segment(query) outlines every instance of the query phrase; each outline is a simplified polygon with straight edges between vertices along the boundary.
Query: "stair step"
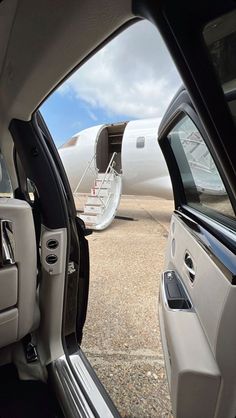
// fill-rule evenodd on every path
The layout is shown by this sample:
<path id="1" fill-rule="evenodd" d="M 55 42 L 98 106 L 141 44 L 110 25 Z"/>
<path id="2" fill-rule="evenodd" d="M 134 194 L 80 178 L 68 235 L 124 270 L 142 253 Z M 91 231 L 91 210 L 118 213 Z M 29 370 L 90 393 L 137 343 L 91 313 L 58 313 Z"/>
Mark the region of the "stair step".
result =
<path id="1" fill-rule="evenodd" d="M 100 187 L 102 184 L 102 188 L 111 188 L 112 184 L 112 181 L 111 180 L 107 180 L 103 181 L 102 179 L 96 179 L 95 182 L 95 187 Z"/>
<path id="2" fill-rule="evenodd" d="M 95 225 L 96 227 L 96 224 L 91 222 L 85 222 L 86 229 L 87 228 L 91 228 L 92 229 Z"/>
<path id="3" fill-rule="evenodd" d="M 98 203 L 94 203 L 93 201 L 90 202 L 86 201 L 85 206 L 88 206 L 99 207 L 103 206 L 103 202 L 98 198 L 96 199 L 98 199 Z"/>
<path id="4" fill-rule="evenodd" d="M 94 196 L 98 196 L 98 192 L 99 193 L 99 197 L 101 197 L 108 196 L 109 194 L 109 192 L 110 190 L 106 188 L 101 188 L 99 191 L 99 188 L 95 187 L 91 189 L 91 195 Z"/>
<path id="5" fill-rule="evenodd" d="M 86 201 L 86 204 L 89 204 L 94 206 L 96 205 L 101 206 L 103 202 L 105 205 L 107 201 L 107 197 L 106 196 L 102 197 L 103 196 L 98 197 L 90 195 L 90 197 L 89 195 Z"/>
<path id="6" fill-rule="evenodd" d="M 92 206 L 92 205 L 85 204 L 84 209 L 84 213 L 88 214 L 92 213 L 90 214 L 102 214 L 104 209 L 103 206 L 99 205 Z"/>
<path id="7" fill-rule="evenodd" d="M 79 217 L 86 223 L 84 224 L 90 223 L 95 224 L 97 223 L 99 219 L 99 215 L 94 215 L 90 213 L 91 214 L 82 213 L 84 214 L 80 214 Z"/>
<path id="8" fill-rule="evenodd" d="M 105 173 L 98 173 L 96 177 L 98 180 L 103 180 L 105 175 Z M 115 174 L 111 173 L 109 175 L 109 180 L 113 181 L 115 177 Z"/>

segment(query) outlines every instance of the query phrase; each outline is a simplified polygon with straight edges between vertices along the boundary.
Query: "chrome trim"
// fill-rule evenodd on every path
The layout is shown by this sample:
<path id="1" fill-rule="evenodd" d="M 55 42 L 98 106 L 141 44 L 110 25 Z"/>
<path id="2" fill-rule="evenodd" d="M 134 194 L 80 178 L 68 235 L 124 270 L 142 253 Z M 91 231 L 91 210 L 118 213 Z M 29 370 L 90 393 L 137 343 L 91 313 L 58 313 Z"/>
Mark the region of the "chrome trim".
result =
<path id="1" fill-rule="evenodd" d="M 192 283 L 194 282 L 196 273 L 194 268 L 194 264 L 193 259 L 189 252 L 187 251 L 185 252 L 184 261 L 184 265 L 189 275 L 189 278 Z M 191 266 L 192 264 L 192 268 Z"/>
<path id="2" fill-rule="evenodd" d="M 1 266 L 14 265 L 15 263 L 15 254 L 14 256 L 15 248 L 15 244 L 13 232 L 13 222 L 9 220 L 4 219 L 0 219 L 0 264 Z"/>
<path id="3" fill-rule="evenodd" d="M 192 219 L 184 213 L 177 210 L 175 210 L 174 215 L 179 221 L 183 223 L 185 227 L 191 234 L 197 242 L 209 256 L 212 260 L 222 272 L 232 285 L 236 285 L 236 271 L 235 254 L 224 244 L 216 237 L 204 227 L 199 224 Z M 210 222 L 207 223 L 210 224 Z"/>
<path id="4" fill-rule="evenodd" d="M 99 389 L 94 382 L 94 381 L 84 363 L 83 359 L 79 355 L 75 354 L 70 356 L 70 360 L 85 391 L 92 403 L 96 407 L 96 411 L 99 417 L 104 418 L 114 418 L 114 415 L 105 401 Z"/>
<path id="5" fill-rule="evenodd" d="M 113 405 L 109 405 L 106 401 L 102 393 L 101 387 L 96 384 L 96 380 L 88 368 L 80 352 L 69 356 L 69 362 L 65 355 L 56 360 L 52 364 L 52 373 L 54 384 L 58 399 L 66 417 L 73 418 L 77 417 L 82 418 L 114 418 L 121 417 Z"/>
<path id="6" fill-rule="evenodd" d="M 162 299 L 164 303 L 166 309 L 172 312 L 195 312 L 191 299 L 187 290 L 183 282 L 179 277 L 176 272 L 177 271 L 171 270 L 167 270 L 163 272 L 161 278 L 161 289 Z M 164 276 L 168 273 L 174 273 L 176 277 L 176 278 L 180 283 L 184 290 L 191 306 L 191 308 L 185 309 L 173 309 L 169 307 L 166 295 L 164 280 Z"/>
<path id="7" fill-rule="evenodd" d="M 66 417 L 71 418 L 96 418 L 92 411 L 87 402 L 73 374 L 67 361 L 66 356 L 63 356 L 56 360 L 52 364 L 52 371 L 55 388 L 57 393 L 60 404 Z"/>
<path id="8" fill-rule="evenodd" d="M 228 226 L 224 225 L 223 225 L 217 220 L 213 219 L 208 215 L 201 212 L 193 207 L 188 206 L 186 205 L 185 207 L 190 213 L 194 215 L 207 224 L 216 229 L 221 233 L 225 235 L 228 239 L 234 241 L 235 243 L 236 237 L 236 232 Z M 185 213 L 184 216 L 188 216 Z"/>

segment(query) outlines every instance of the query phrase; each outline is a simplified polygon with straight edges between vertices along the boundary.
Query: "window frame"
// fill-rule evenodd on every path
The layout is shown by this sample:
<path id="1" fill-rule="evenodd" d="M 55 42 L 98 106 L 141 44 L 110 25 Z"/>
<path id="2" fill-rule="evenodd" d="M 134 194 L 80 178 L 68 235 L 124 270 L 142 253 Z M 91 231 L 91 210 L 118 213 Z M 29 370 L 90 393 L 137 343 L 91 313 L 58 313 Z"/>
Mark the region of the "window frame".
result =
<path id="1" fill-rule="evenodd" d="M 223 170 L 212 147 L 212 143 L 209 139 L 205 130 L 199 118 L 192 105 L 189 97 L 185 91 L 181 91 L 179 96 L 174 99 L 166 113 L 160 126 L 159 133 L 159 142 L 163 153 L 167 163 L 173 187 L 175 204 L 175 209 L 187 212 L 189 207 L 191 214 L 193 210 L 196 217 L 198 216 L 207 218 L 222 225 L 231 230 L 236 231 L 236 219 L 231 218 L 226 215 L 217 212 L 210 208 L 204 207 L 204 210 L 200 207 L 191 206 L 187 201 L 185 189 L 182 179 L 181 173 L 173 150 L 168 138 L 168 136 L 171 131 L 185 116 L 189 117 L 196 127 L 203 139 L 209 151 L 220 176 L 224 185 L 234 213 L 236 214 L 235 204 L 231 190 Z"/>

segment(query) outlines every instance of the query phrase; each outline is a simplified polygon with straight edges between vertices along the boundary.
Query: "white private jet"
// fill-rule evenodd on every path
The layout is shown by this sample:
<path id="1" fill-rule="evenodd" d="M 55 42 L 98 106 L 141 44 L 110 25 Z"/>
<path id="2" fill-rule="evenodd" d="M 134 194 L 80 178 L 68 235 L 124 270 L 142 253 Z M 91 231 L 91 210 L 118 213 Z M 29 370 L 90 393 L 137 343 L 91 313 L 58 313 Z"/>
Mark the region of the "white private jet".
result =
<path id="1" fill-rule="evenodd" d="M 76 134 L 58 150 L 61 157 L 70 182 L 71 189 L 75 198 L 79 197 L 80 193 L 88 193 L 83 212 L 78 215 L 85 223 L 87 227 L 96 230 L 102 230 L 109 226 L 114 218 L 120 202 L 121 194 L 132 195 L 157 196 L 168 199 L 173 199 L 172 187 L 166 163 L 157 140 L 159 126 L 162 119 L 154 118 L 119 123 L 95 126 L 84 130 Z M 215 171 L 215 166 L 209 152 L 206 153 L 204 142 L 198 132 L 193 129 L 189 132 L 181 131 L 181 140 L 187 153 L 192 172 L 197 178 L 198 190 L 207 194 L 226 194 L 225 189 L 218 175 Z"/>
<path id="2" fill-rule="evenodd" d="M 171 182 L 166 164 L 157 140 L 158 128 L 160 123 L 160 119 L 146 119 L 92 127 L 78 133 L 58 150 L 61 157 L 68 176 L 71 188 L 75 197 L 80 193 L 89 193 L 84 207 L 84 211 L 80 216 L 89 228 L 99 230 L 106 228 L 114 219 L 120 200 L 121 194 L 138 195 L 150 195 L 173 199 Z"/>

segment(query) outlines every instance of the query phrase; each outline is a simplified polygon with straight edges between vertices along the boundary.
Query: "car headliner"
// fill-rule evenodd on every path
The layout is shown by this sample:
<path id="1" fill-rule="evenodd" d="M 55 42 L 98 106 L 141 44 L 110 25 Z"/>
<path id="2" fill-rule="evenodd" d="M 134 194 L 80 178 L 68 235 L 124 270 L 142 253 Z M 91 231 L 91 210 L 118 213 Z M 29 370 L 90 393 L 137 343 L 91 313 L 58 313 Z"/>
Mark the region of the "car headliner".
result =
<path id="1" fill-rule="evenodd" d="M 123 25 L 132 19 L 131 0 L 101 0 L 97 2 L 93 0 L 80 1 L 76 0 L 59 0 L 55 1 L 42 0 L 38 2 L 30 0 L 6 0 L 0 3 L 0 61 L 0 93 L 1 115 L 7 123 L 13 118 L 29 120 L 32 113 L 50 92 L 57 85 L 97 47 Z"/>

